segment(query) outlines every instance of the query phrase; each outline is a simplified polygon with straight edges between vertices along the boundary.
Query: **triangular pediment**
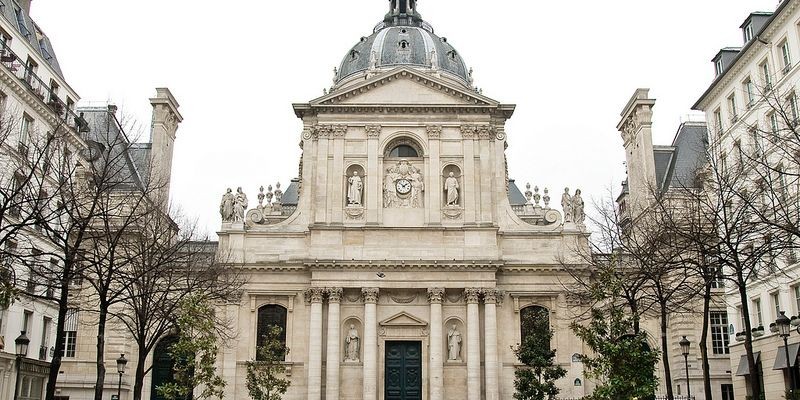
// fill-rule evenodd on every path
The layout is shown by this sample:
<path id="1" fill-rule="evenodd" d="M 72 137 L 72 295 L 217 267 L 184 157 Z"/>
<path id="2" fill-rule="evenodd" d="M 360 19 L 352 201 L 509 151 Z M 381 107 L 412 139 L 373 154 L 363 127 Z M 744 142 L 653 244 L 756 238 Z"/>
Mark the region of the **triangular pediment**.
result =
<path id="1" fill-rule="evenodd" d="M 454 105 L 497 106 L 498 102 L 459 85 L 449 82 L 442 78 L 407 67 L 402 67 L 381 73 L 360 83 L 335 90 L 329 94 L 312 101 L 310 105 L 401 105 Z"/>
<path id="2" fill-rule="evenodd" d="M 406 312 L 401 312 L 397 314 L 384 320 L 379 323 L 380 326 L 393 326 L 416 327 L 426 327 L 428 324 L 424 321 Z"/>

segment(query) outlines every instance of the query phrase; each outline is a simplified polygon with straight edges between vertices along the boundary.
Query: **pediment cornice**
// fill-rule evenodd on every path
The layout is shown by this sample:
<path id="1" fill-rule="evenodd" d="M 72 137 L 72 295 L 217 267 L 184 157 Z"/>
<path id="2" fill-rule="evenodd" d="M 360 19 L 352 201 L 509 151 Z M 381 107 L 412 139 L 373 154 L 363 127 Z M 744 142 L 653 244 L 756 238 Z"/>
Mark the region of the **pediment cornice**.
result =
<path id="1" fill-rule="evenodd" d="M 400 67 L 380 74 L 358 84 L 337 89 L 330 93 L 306 103 L 297 104 L 293 105 L 296 115 L 300 118 L 306 115 L 324 113 L 450 113 L 456 112 L 463 113 L 494 113 L 509 119 L 513 113 L 515 106 L 500 103 L 492 99 L 433 76 L 420 72 L 408 67 Z M 357 101 L 358 96 L 398 80 L 411 80 L 430 90 L 442 93 L 453 99 L 453 103 L 445 104 L 379 104 L 361 103 Z"/>

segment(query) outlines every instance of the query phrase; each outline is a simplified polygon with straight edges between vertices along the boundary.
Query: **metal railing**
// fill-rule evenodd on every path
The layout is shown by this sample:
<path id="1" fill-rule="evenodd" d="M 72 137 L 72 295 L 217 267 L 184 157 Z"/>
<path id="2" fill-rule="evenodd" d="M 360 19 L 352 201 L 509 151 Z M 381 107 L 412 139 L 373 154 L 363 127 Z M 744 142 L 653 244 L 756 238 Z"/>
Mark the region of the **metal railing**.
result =
<path id="1" fill-rule="evenodd" d="M 59 98 L 56 92 L 35 73 L 32 66 L 23 63 L 23 59 L 11 50 L 7 43 L 3 43 L 0 47 L 0 63 L 14 75 L 34 96 L 38 98 L 68 127 L 72 129 L 77 133 L 81 134 L 89 132 L 89 128 L 87 123 L 81 115 L 76 114 L 72 108 L 74 104 L 67 104 Z"/>

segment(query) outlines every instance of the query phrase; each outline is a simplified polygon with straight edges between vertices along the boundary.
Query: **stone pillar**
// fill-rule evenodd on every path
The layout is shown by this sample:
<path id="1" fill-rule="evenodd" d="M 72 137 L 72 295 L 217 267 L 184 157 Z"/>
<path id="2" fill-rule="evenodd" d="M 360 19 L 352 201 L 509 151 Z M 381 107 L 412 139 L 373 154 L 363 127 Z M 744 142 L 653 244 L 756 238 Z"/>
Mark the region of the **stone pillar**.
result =
<path id="1" fill-rule="evenodd" d="M 321 382 L 322 340 L 321 332 L 322 330 L 322 308 L 324 288 L 310 288 L 305 292 L 307 299 L 311 302 L 309 325 L 308 368 L 307 393 L 307 399 L 312 400 L 319 400 L 321 397 Z"/>
<path id="2" fill-rule="evenodd" d="M 328 291 L 328 312 L 327 335 L 326 375 L 326 400 L 339 400 L 339 390 L 340 342 L 340 304 L 342 293 L 342 288 L 330 288 Z"/>
<path id="3" fill-rule="evenodd" d="M 442 331 L 443 327 L 442 316 L 442 303 L 445 290 L 442 288 L 430 288 L 428 291 L 428 297 L 430 304 L 430 332 L 429 363 L 429 376 L 430 400 L 444 400 L 443 366 L 443 340 Z"/>
<path id="4" fill-rule="evenodd" d="M 497 322 L 496 307 L 497 299 L 500 294 L 498 290 L 494 289 L 484 289 L 484 339 L 485 361 L 485 372 L 486 400 L 499 400 L 499 384 L 497 344 Z"/>
<path id="5" fill-rule="evenodd" d="M 364 344 L 362 349 L 363 357 L 363 400 L 375 400 L 378 398 L 377 389 L 377 353 L 378 348 L 377 343 L 377 303 L 379 292 L 379 288 L 362 288 L 362 294 L 365 303 L 364 318 Z"/>
<path id="6" fill-rule="evenodd" d="M 480 334 L 479 307 L 480 289 L 474 288 L 466 288 L 464 292 L 467 304 L 467 400 L 481 400 L 481 386 L 480 355 Z"/>

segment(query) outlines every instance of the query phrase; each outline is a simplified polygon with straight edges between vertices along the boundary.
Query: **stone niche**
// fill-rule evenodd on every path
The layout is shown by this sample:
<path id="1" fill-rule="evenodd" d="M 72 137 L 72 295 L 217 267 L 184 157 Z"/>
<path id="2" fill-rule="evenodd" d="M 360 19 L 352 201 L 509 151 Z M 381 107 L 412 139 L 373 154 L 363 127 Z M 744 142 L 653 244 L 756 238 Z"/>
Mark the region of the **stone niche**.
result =
<path id="1" fill-rule="evenodd" d="M 341 327 L 341 335 L 342 341 L 341 345 L 342 353 L 339 358 L 346 364 L 351 365 L 361 365 L 363 350 L 363 325 L 360 319 L 354 316 L 352 316 L 345 319 Z M 358 349 L 350 349 L 347 341 L 351 334 L 351 330 L 355 330 L 358 340 Z"/>
<path id="2" fill-rule="evenodd" d="M 465 325 L 461 319 L 457 317 L 450 317 L 444 322 L 442 330 L 443 342 L 443 353 L 444 359 L 447 364 L 462 364 L 466 362 L 466 334 Z M 460 335 L 461 339 L 460 348 L 455 359 L 451 358 L 450 339 L 450 333 L 454 326 Z"/>
<path id="3" fill-rule="evenodd" d="M 363 166 L 359 164 L 353 163 L 347 167 L 342 183 L 343 199 L 345 213 L 347 220 L 355 221 L 364 220 L 364 211 L 366 207 L 366 199 L 367 177 Z M 357 202 L 351 202 L 350 197 L 350 179 L 354 177 L 355 173 L 361 181 L 361 187 L 359 196 L 357 196 Z"/>
<path id="4" fill-rule="evenodd" d="M 463 214 L 463 205 L 464 183 L 461 168 L 455 164 L 447 164 L 442 168 L 441 187 L 441 207 L 444 218 L 450 220 L 460 220 Z M 448 197 L 449 193 L 449 182 L 451 173 L 456 183 L 456 199 L 452 203 Z"/>

